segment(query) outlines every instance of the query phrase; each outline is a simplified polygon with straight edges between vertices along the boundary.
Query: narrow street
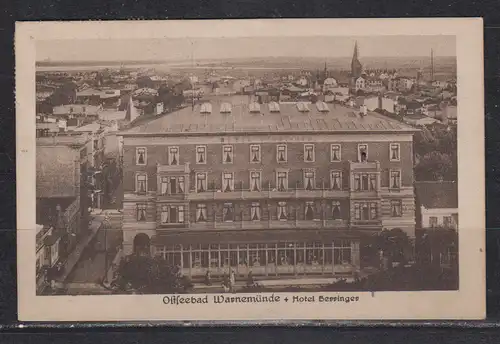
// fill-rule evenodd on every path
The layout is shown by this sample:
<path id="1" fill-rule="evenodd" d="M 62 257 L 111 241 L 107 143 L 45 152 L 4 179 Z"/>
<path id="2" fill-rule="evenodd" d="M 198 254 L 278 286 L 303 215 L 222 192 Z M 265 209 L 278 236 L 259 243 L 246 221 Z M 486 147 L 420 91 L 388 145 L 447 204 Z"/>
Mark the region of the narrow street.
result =
<path id="1" fill-rule="evenodd" d="M 115 212 L 109 215 L 109 222 L 111 226 L 109 229 L 101 228 L 93 239 L 84 250 L 78 262 L 65 281 L 67 283 L 101 283 L 106 271 L 122 243 L 122 233 L 121 229 L 122 215 Z M 106 262 L 106 251 L 107 253 L 107 267 L 105 266 Z"/>

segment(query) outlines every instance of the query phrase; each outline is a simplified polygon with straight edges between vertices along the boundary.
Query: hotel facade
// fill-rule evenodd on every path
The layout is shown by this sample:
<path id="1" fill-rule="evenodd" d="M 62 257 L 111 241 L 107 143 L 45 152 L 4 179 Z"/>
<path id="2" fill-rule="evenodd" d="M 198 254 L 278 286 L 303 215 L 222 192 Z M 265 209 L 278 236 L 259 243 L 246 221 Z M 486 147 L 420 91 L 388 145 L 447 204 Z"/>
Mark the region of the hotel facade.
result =
<path id="1" fill-rule="evenodd" d="M 212 276 L 227 274 L 232 270 L 241 279 L 251 271 L 254 276 L 291 276 L 351 274 L 373 264 L 369 257 L 379 254 L 371 247 L 372 238 L 385 229 L 401 228 L 412 239 L 415 235 L 415 201 L 413 183 L 413 128 L 378 114 L 341 106 L 322 103 L 277 104 L 250 104 L 213 101 L 180 110 L 123 132 L 124 253 L 160 256 L 179 267 L 183 274 L 194 278 L 204 276 L 209 270 Z"/>

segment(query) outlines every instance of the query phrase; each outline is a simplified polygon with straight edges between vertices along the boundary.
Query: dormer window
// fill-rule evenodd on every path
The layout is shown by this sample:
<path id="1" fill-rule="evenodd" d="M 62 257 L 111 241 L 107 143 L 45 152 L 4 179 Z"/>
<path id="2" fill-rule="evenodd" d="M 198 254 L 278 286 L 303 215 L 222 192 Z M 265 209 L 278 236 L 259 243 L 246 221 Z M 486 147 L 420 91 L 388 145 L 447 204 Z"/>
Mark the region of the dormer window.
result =
<path id="1" fill-rule="evenodd" d="M 325 102 L 320 101 L 316 102 L 317 111 L 324 113 L 329 111 L 328 105 Z"/>
<path id="2" fill-rule="evenodd" d="M 260 113 L 260 104 L 256 102 L 253 102 L 249 104 L 249 112 L 252 113 Z"/>
<path id="3" fill-rule="evenodd" d="M 210 103 L 204 103 L 201 105 L 200 112 L 202 114 L 211 114 L 212 112 L 212 104 Z"/>
<path id="4" fill-rule="evenodd" d="M 232 111 L 232 105 L 229 103 L 222 103 L 220 109 L 220 113 L 231 113 Z"/>
<path id="5" fill-rule="evenodd" d="M 307 104 L 303 102 L 299 102 L 298 104 L 297 102 L 297 108 L 299 112 L 309 112 L 309 108 Z"/>
<path id="6" fill-rule="evenodd" d="M 270 102 L 268 106 L 269 106 L 269 111 L 272 113 L 278 113 L 280 112 L 280 108 L 278 103 L 273 101 L 274 102 Z"/>

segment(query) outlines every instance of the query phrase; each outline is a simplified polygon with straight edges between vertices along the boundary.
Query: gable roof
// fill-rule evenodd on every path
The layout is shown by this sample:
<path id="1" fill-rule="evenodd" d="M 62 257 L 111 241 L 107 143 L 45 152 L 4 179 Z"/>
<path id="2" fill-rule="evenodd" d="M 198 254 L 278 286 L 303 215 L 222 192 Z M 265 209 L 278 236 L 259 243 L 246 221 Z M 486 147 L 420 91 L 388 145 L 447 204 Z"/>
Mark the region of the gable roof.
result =
<path id="1" fill-rule="evenodd" d="M 458 208 L 458 187 L 456 181 L 444 181 L 440 182 L 436 181 L 423 181 L 419 182 L 415 182 L 415 186 L 417 201 L 427 209 L 446 208 Z"/>

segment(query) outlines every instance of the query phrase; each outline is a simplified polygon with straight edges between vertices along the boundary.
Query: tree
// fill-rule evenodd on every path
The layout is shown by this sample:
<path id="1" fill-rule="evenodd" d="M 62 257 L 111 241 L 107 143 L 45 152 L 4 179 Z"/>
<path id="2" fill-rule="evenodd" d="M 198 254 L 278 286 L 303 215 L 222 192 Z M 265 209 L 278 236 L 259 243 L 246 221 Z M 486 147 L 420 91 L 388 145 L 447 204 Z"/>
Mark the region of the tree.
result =
<path id="1" fill-rule="evenodd" d="M 424 229 L 419 237 L 417 241 L 417 248 L 420 258 L 423 263 L 440 264 L 440 257 L 444 256 L 450 253 L 455 254 L 458 252 L 458 234 L 456 230 L 452 228 L 446 228 L 442 227 L 440 228 Z"/>
<path id="2" fill-rule="evenodd" d="M 159 258 L 154 258 L 136 255 L 128 255 L 120 263 L 118 267 L 115 280 L 113 283 L 116 287 L 118 292 L 134 292 L 146 294 L 173 293 L 187 292 L 192 286 L 189 280 L 181 276 L 180 272 L 178 267 L 170 265 L 166 260 Z"/>
<path id="3" fill-rule="evenodd" d="M 451 155 L 435 151 L 431 151 L 433 152 L 428 153 L 421 157 L 417 157 L 418 162 L 415 171 L 416 176 L 418 180 L 455 180 L 456 178 L 457 168 L 456 163 L 452 162 Z"/>
<path id="4" fill-rule="evenodd" d="M 164 110 L 172 110 L 181 105 L 184 101 L 184 97 L 182 91 L 178 92 L 172 87 L 165 85 L 161 85 L 158 91 L 158 97 L 157 102 L 163 102 Z"/>
<path id="5" fill-rule="evenodd" d="M 390 230 L 384 230 L 376 237 L 376 241 L 375 245 L 378 250 L 382 250 L 386 256 L 387 256 L 393 261 L 400 262 L 404 262 L 411 253 L 412 247 L 408 236 L 405 232 L 398 228 L 394 228 Z"/>

